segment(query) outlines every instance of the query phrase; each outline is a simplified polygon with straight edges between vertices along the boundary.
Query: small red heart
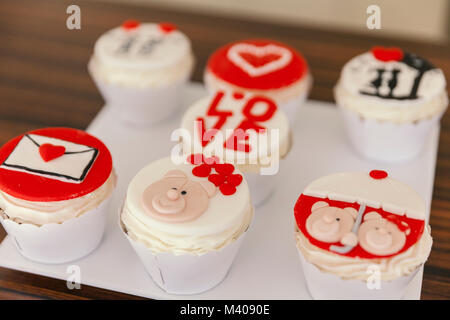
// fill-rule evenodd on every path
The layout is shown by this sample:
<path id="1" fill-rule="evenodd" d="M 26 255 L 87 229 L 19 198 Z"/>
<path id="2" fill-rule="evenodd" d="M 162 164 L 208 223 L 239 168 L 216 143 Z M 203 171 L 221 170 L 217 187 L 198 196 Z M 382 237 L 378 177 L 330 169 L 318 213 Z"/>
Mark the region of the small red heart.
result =
<path id="1" fill-rule="evenodd" d="M 217 174 L 211 174 L 210 176 L 209 174 L 208 180 L 213 183 L 217 187 L 224 183 L 226 179 L 226 176 Z"/>
<path id="2" fill-rule="evenodd" d="M 202 164 L 204 160 L 204 158 L 202 154 L 192 154 L 188 156 L 187 161 L 192 164 L 195 165 Z"/>
<path id="3" fill-rule="evenodd" d="M 57 158 L 58 158 L 64 154 L 66 149 L 64 146 L 55 145 L 48 143 L 44 143 L 46 144 L 42 144 L 39 148 L 39 152 L 42 159 L 46 162 L 48 162 Z"/>
<path id="4" fill-rule="evenodd" d="M 243 179 L 242 175 L 238 174 L 234 174 L 226 176 L 226 182 L 230 184 L 235 186 L 239 186 L 241 183 Z"/>
<path id="5" fill-rule="evenodd" d="M 384 62 L 393 61 L 400 61 L 402 60 L 404 55 L 403 51 L 400 48 L 394 47 L 389 48 L 378 46 L 371 48 L 372 55 L 373 54 L 376 59 Z"/>
<path id="6" fill-rule="evenodd" d="M 159 22 L 159 27 L 163 33 L 169 33 L 177 29 L 176 25 L 168 22 L 161 22 L 160 24 Z"/>
<path id="7" fill-rule="evenodd" d="M 206 177 L 210 174 L 211 170 L 211 168 L 209 165 L 205 164 L 202 164 L 196 167 L 192 170 L 193 175 L 197 176 L 198 177 Z"/>
<path id="8" fill-rule="evenodd" d="M 127 20 L 122 23 L 122 28 L 128 31 L 128 30 L 132 30 L 138 28 L 140 24 L 140 22 L 136 20 Z"/>
<path id="9" fill-rule="evenodd" d="M 236 191 L 236 187 L 232 185 L 227 183 L 222 183 L 219 188 L 223 195 L 227 196 L 230 195 L 234 194 Z"/>
<path id="10" fill-rule="evenodd" d="M 234 169 L 234 166 L 231 164 L 226 163 L 224 164 L 216 164 L 214 167 L 217 173 L 225 175 L 229 175 L 233 173 Z"/>

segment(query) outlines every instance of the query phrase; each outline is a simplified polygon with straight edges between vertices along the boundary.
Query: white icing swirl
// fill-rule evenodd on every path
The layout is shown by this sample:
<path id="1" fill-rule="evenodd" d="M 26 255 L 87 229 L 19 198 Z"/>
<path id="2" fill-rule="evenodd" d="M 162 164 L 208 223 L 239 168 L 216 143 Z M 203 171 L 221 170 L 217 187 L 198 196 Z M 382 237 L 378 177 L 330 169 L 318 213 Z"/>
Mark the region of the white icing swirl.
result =
<path id="1" fill-rule="evenodd" d="M 110 176 L 102 186 L 88 194 L 77 198 L 61 201 L 39 202 L 19 199 L 0 191 L 0 207 L 3 217 L 14 221 L 18 223 L 28 223 L 40 226 L 51 223 L 62 223 L 72 218 L 77 217 L 97 207 L 111 195 L 116 185 L 117 178 L 113 168 Z"/>
<path id="2" fill-rule="evenodd" d="M 381 280 L 388 281 L 396 279 L 400 277 L 408 275 L 421 265 L 426 262 L 431 250 L 432 245 L 431 230 L 430 226 L 427 226 L 419 240 L 407 250 L 397 255 L 387 258 L 371 259 L 355 258 L 343 256 L 321 249 L 311 244 L 309 240 L 304 236 L 297 227 L 295 234 L 297 247 L 307 261 L 313 264 L 324 272 L 333 274 L 344 279 L 355 279 L 366 280 L 369 275 L 367 271 L 369 267 L 375 264 L 380 268 Z"/>

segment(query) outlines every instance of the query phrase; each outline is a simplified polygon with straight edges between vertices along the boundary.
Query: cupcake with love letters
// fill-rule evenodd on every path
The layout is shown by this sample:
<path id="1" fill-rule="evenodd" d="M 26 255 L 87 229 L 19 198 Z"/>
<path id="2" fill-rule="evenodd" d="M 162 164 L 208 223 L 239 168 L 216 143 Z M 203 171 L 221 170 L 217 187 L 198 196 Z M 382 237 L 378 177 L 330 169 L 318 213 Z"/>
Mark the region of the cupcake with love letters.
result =
<path id="1" fill-rule="evenodd" d="M 349 139 L 357 152 L 365 157 L 376 160 L 391 162 L 400 162 L 410 160 L 419 154 L 433 129 L 437 126 L 448 105 L 448 97 L 445 77 L 441 69 L 435 66 L 430 62 L 414 54 L 406 52 L 399 48 L 374 47 L 368 52 L 362 54 L 350 60 L 343 68 L 338 82 L 334 90 L 335 99 L 345 123 Z"/>
<path id="2" fill-rule="evenodd" d="M 117 180 L 109 150 L 99 139 L 83 131 L 69 128 L 46 128 L 28 132 L 9 141 L 0 148 L 0 221 L 22 255 L 34 261 L 48 263 L 62 263 L 78 259 L 88 254 L 96 248 L 101 240 L 104 232 L 111 196 L 115 188 Z"/>
<path id="3" fill-rule="evenodd" d="M 423 200 L 412 188 L 392 178 L 385 171 L 373 170 L 369 173 L 337 173 L 317 179 L 308 185 L 297 201 L 294 210 L 296 224 L 295 231 L 295 238 L 308 288 L 314 299 L 402 299 L 408 286 L 430 254 L 432 243 L 429 226 L 425 221 L 427 209 Z"/>
<path id="4" fill-rule="evenodd" d="M 207 88 L 211 93 L 219 90 L 235 92 L 248 92 L 254 94 L 262 94 L 274 100 L 290 119 L 292 126 L 295 122 L 295 118 L 300 107 L 306 99 L 312 85 L 312 79 L 307 62 L 300 52 L 282 43 L 266 39 L 256 39 L 252 40 L 243 40 L 227 44 L 214 52 L 209 59 L 204 74 L 204 81 Z"/>
<path id="5" fill-rule="evenodd" d="M 173 114 L 180 105 L 184 87 L 190 77 L 194 63 L 190 40 L 172 23 L 144 23 L 134 20 L 128 20 L 121 25 L 105 33 L 96 41 L 93 54 L 88 65 L 88 70 L 107 104 L 114 112 L 117 117 L 127 123 L 148 125 L 159 122 Z"/>
<path id="6" fill-rule="evenodd" d="M 168 293 L 179 294 L 194 294 L 208 290 L 217 285 L 224 279 L 238 251 L 253 218 L 253 210 L 247 183 L 239 170 L 231 164 L 226 164 L 214 157 L 205 157 L 201 154 L 195 154 L 182 159 L 165 158 L 154 162 L 143 168 L 130 182 L 120 217 L 120 223 L 125 235 L 141 260 L 148 273 L 157 285 Z"/>

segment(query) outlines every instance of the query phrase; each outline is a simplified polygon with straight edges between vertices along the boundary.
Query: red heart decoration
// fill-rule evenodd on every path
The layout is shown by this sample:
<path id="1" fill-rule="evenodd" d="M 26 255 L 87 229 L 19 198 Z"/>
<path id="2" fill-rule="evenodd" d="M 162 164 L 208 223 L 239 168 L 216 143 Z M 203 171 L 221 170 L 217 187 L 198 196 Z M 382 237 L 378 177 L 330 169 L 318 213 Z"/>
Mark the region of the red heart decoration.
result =
<path id="1" fill-rule="evenodd" d="M 229 175 L 233 173 L 234 169 L 234 166 L 231 164 L 226 163 L 224 164 L 216 164 L 214 167 L 217 172 L 217 173 L 225 175 Z"/>
<path id="2" fill-rule="evenodd" d="M 211 168 L 209 165 L 205 164 L 201 164 L 200 166 L 195 167 L 192 171 L 193 175 L 194 175 L 198 177 L 206 177 L 210 174 L 211 170 Z"/>
<path id="3" fill-rule="evenodd" d="M 161 22 L 160 24 L 159 22 L 159 27 L 163 33 L 169 33 L 177 29 L 176 25 L 173 24 L 168 22 Z"/>
<path id="4" fill-rule="evenodd" d="M 230 184 L 235 186 L 239 186 L 241 183 L 243 179 L 242 175 L 238 174 L 234 174 L 226 176 L 226 182 Z"/>
<path id="5" fill-rule="evenodd" d="M 57 158 L 58 158 L 64 154 L 66 149 L 64 146 L 55 145 L 48 143 L 44 143 L 46 144 L 42 144 L 39 148 L 39 152 L 42 159 L 46 162 L 48 162 Z"/>
<path id="6" fill-rule="evenodd" d="M 202 164 L 204 160 L 204 158 L 202 154 L 192 154 L 188 156 L 187 161 L 192 164 L 195 165 Z"/>
<path id="7" fill-rule="evenodd" d="M 128 31 L 128 30 L 132 30 L 138 28 L 140 24 L 140 22 L 136 20 L 128 20 L 122 23 L 122 28 Z"/>
<path id="8" fill-rule="evenodd" d="M 404 55 L 403 51 L 399 48 L 395 47 L 387 48 L 379 46 L 378 46 L 371 48 L 371 51 L 373 55 L 376 59 L 384 62 L 393 61 L 400 61 L 402 60 Z"/>
<path id="9" fill-rule="evenodd" d="M 253 66 L 255 67 L 259 67 L 267 64 L 280 58 L 280 55 L 274 54 L 269 54 L 258 56 L 260 55 L 255 55 L 251 53 L 242 52 L 241 54 L 240 52 L 241 57 L 244 59 Z"/>
<path id="10" fill-rule="evenodd" d="M 217 164 L 221 161 L 220 160 L 218 157 L 214 156 L 208 158 L 204 158 L 204 162 L 209 165 L 212 165 Z"/>
<path id="11" fill-rule="evenodd" d="M 213 183 L 217 187 L 224 183 L 226 179 L 226 176 L 217 174 L 211 174 L 210 176 L 209 174 L 208 180 Z"/>
<path id="12" fill-rule="evenodd" d="M 232 185 L 227 183 L 222 183 L 219 188 L 223 195 L 227 196 L 230 195 L 234 194 L 236 191 L 236 187 Z"/>

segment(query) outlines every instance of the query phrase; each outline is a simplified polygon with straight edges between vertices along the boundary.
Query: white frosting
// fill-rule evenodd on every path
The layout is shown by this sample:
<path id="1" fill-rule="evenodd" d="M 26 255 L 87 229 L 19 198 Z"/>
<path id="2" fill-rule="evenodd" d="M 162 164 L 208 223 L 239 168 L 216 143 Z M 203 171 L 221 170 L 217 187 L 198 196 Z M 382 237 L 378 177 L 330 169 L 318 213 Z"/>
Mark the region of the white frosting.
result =
<path id="1" fill-rule="evenodd" d="M 247 181 L 243 180 L 233 195 L 226 196 L 218 191 L 209 201 L 208 208 L 201 216 L 192 221 L 177 223 L 166 222 L 154 219 L 148 214 L 143 206 L 141 198 L 144 191 L 149 185 L 161 179 L 168 172 L 175 169 L 183 171 L 192 180 L 199 181 L 208 179 L 196 177 L 192 174 L 193 165 L 187 164 L 175 165 L 170 158 L 164 158 L 144 167 L 132 180 L 129 185 L 121 216 L 121 220 L 131 238 L 141 242 L 154 252 L 170 252 L 176 254 L 188 253 L 201 255 L 212 250 L 219 249 L 237 238 L 246 231 L 252 218 L 253 210 L 251 205 Z M 236 168 L 234 173 L 240 173 Z"/>
<path id="2" fill-rule="evenodd" d="M 31 174 L 71 183 L 81 183 L 95 160 L 97 154 L 97 150 L 91 147 L 59 139 L 33 134 L 29 134 L 23 136 L 15 148 L 0 167 L 9 170 L 26 172 Z M 59 157 L 48 162 L 44 161 L 40 154 L 39 149 L 44 144 L 51 144 L 55 146 L 61 146 L 65 147 L 65 153 Z"/>
<path id="3" fill-rule="evenodd" d="M 424 72 L 420 80 L 415 98 L 405 98 L 410 96 L 416 78 L 419 74 L 418 70 L 400 61 L 392 61 L 384 62 L 376 59 L 370 51 L 352 59 L 343 67 L 339 81 L 335 89 L 335 99 L 339 105 L 354 110 L 364 117 L 397 122 L 410 122 L 430 117 L 443 111 L 447 106 L 448 102 L 445 77 L 441 69 L 434 68 Z M 389 83 L 394 78 L 392 71 L 396 70 L 397 80 L 392 92 L 393 98 L 389 96 L 390 90 Z M 384 98 L 374 95 L 378 89 L 371 83 L 379 77 L 380 72 L 381 76 L 378 91 Z M 397 99 L 393 97 L 402 97 L 405 99 Z M 384 72 L 378 70 L 384 69 Z"/>
<path id="4" fill-rule="evenodd" d="M 425 220 L 426 211 L 426 207 L 424 202 L 417 192 L 407 185 L 399 181 L 389 177 L 382 179 L 374 179 L 367 173 L 338 173 L 319 178 L 306 187 L 304 194 L 306 195 L 334 200 L 343 201 L 351 203 L 356 202 L 376 208 L 381 208 L 385 211 L 395 214 L 401 215 L 405 215 L 410 218 Z"/>
<path id="5" fill-rule="evenodd" d="M 117 178 L 113 169 L 111 175 L 103 185 L 89 194 L 76 198 L 62 201 L 38 202 L 19 199 L 0 191 L 0 211 L 3 211 L 3 216 L 16 222 L 21 223 L 28 223 L 40 226 L 51 223 L 62 223 L 72 218 L 78 217 L 87 212 L 96 208 L 111 195 L 115 187 Z"/>
<path id="6" fill-rule="evenodd" d="M 319 248 L 311 244 L 307 238 L 297 228 L 295 235 L 297 246 L 299 250 L 307 261 L 313 264 L 324 272 L 330 273 L 345 279 L 354 279 L 367 280 L 369 274 L 367 272 L 371 266 L 376 265 L 379 267 L 381 280 L 385 281 L 394 280 L 402 276 L 408 275 L 421 265 L 426 262 L 431 250 L 432 244 L 432 239 L 430 233 L 430 228 L 428 225 L 418 242 L 405 251 L 399 254 L 389 258 L 369 259 L 355 258 L 339 255 Z"/>
<path id="7" fill-rule="evenodd" d="M 184 80 L 190 75 L 194 61 L 189 40 L 184 34 L 177 30 L 166 33 L 159 28 L 158 24 L 145 23 L 132 30 L 126 30 L 121 27 L 114 28 L 101 36 L 97 41 L 94 48 L 94 54 L 88 67 L 93 75 L 105 81 L 118 84 L 142 87 L 164 85 L 177 81 Z"/>
<path id="8" fill-rule="evenodd" d="M 223 111 L 230 111 L 234 114 L 226 118 L 226 121 L 220 130 L 223 137 L 223 142 L 217 139 L 202 148 L 198 131 L 198 127 L 194 124 L 199 117 L 204 119 L 206 129 L 212 128 L 217 121 L 218 116 L 207 116 L 207 112 L 215 96 L 209 96 L 202 99 L 193 104 L 185 113 L 180 126 L 190 133 L 191 140 L 183 139 L 184 148 L 195 153 L 203 148 L 204 154 L 215 154 L 219 156 L 214 150 L 220 149 L 219 144 L 223 147 L 223 143 L 233 134 L 233 130 L 246 118 L 243 114 L 242 111 L 247 101 L 254 96 L 247 93 L 244 98 L 239 100 L 234 98 L 230 93 L 226 93 L 218 105 L 216 110 Z M 275 150 L 279 151 L 278 157 L 282 157 L 288 152 L 290 145 L 290 134 L 289 123 L 287 118 L 283 111 L 277 108 L 272 118 L 266 121 L 256 122 L 257 124 L 266 128 L 264 133 L 256 133 L 254 129 L 248 131 L 255 135 L 254 139 L 250 138 L 246 143 L 250 144 L 254 152 L 248 152 L 226 148 L 223 148 L 223 158 L 226 162 L 244 159 L 244 162 L 235 162 L 240 164 L 265 163 L 269 157 L 271 157 Z M 253 114 L 259 115 L 267 109 L 265 103 L 257 102 L 254 107 Z M 276 139 L 271 130 L 278 130 L 278 139 Z"/>

